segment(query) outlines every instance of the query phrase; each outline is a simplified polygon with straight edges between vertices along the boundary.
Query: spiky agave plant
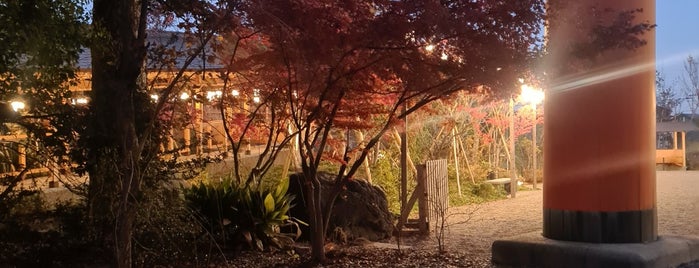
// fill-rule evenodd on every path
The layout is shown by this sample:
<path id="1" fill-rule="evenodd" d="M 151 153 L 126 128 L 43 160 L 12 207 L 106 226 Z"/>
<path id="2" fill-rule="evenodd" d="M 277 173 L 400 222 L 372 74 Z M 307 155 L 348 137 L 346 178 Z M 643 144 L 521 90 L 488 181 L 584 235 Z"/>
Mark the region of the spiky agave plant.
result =
<path id="1" fill-rule="evenodd" d="M 246 242 L 250 247 L 260 250 L 272 248 L 284 248 L 290 246 L 300 235 L 299 223 L 303 223 L 288 216 L 288 211 L 292 207 L 295 196 L 288 194 L 289 179 L 279 180 L 278 184 L 266 189 L 257 189 L 253 187 L 237 185 L 234 180 L 227 178 L 219 182 L 202 182 L 185 190 L 185 196 L 190 207 L 197 213 L 204 224 L 209 230 L 234 243 Z M 293 226 L 290 232 L 281 232 L 283 226 Z"/>

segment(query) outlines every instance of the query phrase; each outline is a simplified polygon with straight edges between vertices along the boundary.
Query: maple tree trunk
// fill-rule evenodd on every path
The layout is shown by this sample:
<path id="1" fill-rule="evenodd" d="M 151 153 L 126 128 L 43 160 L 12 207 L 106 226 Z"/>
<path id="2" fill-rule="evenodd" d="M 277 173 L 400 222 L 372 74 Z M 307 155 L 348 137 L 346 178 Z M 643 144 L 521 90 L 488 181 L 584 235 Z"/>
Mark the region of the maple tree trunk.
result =
<path id="1" fill-rule="evenodd" d="M 133 228 L 136 218 L 136 211 L 135 206 L 127 205 L 120 207 L 119 211 L 120 215 L 117 219 L 115 239 L 115 245 L 114 245 L 116 253 L 116 267 L 132 267 L 132 244 Z"/>
<path id="2" fill-rule="evenodd" d="M 291 142 L 289 146 L 290 148 L 287 150 L 288 154 L 285 160 L 284 161 L 282 168 L 282 173 L 281 178 L 282 180 L 287 179 L 289 179 L 289 171 L 294 153 L 295 153 L 295 147 L 293 142 Z"/>
<path id="3" fill-rule="evenodd" d="M 325 242 L 324 224 L 321 201 L 321 189 L 319 179 L 315 176 L 315 172 L 309 176 L 305 176 L 305 183 L 308 200 L 308 208 L 311 241 L 311 248 L 312 260 L 319 263 L 325 262 L 325 250 L 324 246 Z"/>
<path id="4" fill-rule="evenodd" d="M 145 24 L 146 2 L 139 0 L 95 0 L 93 6 L 93 25 L 96 31 L 101 33 L 91 48 L 92 58 L 92 79 L 91 104 L 92 119 L 90 123 L 88 153 L 93 160 L 88 164 L 90 179 L 89 199 L 91 215 L 99 233 L 105 241 L 105 245 L 113 252 L 113 267 L 132 267 L 132 238 L 136 219 L 137 201 L 141 194 L 142 170 L 139 162 L 143 147 L 139 138 L 138 121 L 143 120 L 144 104 L 138 100 L 139 93 L 145 86 Z"/>
<path id="5" fill-rule="evenodd" d="M 123 171 L 117 175 L 117 183 L 120 183 L 121 189 L 119 196 L 119 202 L 117 211 L 115 231 L 115 251 L 117 267 L 132 267 L 132 244 L 133 230 L 136 219 L 137 206 L 136 197 L 141 194 L 141 170 L 138 162 L 140 153 L 138 147 L 136 129 L 132 121 L 131 121 L 133 109 L 127 108 L 127 112 L 121 115 L 121 119 L 126 122 L 120 127 L 122 132 L 118 134 L 118 139 L 121 143 L 121 161 L 119 165 Z"/>

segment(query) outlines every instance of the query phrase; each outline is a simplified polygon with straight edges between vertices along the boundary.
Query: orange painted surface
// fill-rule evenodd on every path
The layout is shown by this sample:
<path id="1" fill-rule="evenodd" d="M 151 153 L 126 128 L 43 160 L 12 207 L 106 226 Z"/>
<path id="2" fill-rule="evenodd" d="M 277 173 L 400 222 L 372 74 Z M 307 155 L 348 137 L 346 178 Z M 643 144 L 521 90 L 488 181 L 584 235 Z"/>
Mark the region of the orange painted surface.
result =
<path id="1" fill-rule="evenodd" d="M 685 153 L 684 149 L 658 149 L 656 153 L 655 161 L 656 165 L 661 164 L 668 164 L 677 166 L 681 167 L 684 166 Z"/>
<path id="2" fill-rule="evenodd" d="M 644 37 L 648 43 L 635 51 L 621 50 L 609 51 L 593 60 L 587 62 L 587 69 L 568 69 L 567 73 L 558 72 L 553 78 L 560 78 L 548 88 L 545 104 L 544 143 L 544 208 L 585 211 L 621 211 L 650 209 L 655 207 L 655 128 L 654 65 L 655 52 L 654 31 Z M 575 33 L 571 27 L 580 27 L 580 23 L 573 26 L 553 21 L 550 31 L 550 45 L 555 61 L 552 66 L 577 61 L 561 51 L 577 41 L 584 40 L 585 35 Z M 583 2 L 602 8 L 613 8 L 619 10 L 643 8 L 642 19 L 654 22 L 654 0 L 632 0 L 610 1 L 595 0 Z M 583 24 L 590 24 L 589 17 L 579 14 L 579 8 L 564 16 L 579 17 Z M 562 86 L 563 80 L 576 82 L 589 81 L 583 85 Z"/>

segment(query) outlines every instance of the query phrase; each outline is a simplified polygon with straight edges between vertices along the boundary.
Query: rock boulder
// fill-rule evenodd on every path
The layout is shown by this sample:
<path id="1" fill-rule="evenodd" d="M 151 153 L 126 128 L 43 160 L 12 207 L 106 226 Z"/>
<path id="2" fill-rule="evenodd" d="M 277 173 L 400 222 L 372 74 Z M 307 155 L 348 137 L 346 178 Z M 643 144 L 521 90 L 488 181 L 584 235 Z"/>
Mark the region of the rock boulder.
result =
<path id="1" fill-rule="evenodd" d="M 333 207 L 331 216 L 328 236 L 340 240 L 351 240 L 362 238 L 374 241 L 390 238 L 393 229 L 392 216 L 389 211 L 386 196 L 382 189 L 361 180 L 351 180 L 344 185 L 343 189 L 338 196 Z M 305 202 L 307 195 L 303 186 L 302 173 L 290 175 L 289 193 L 296 195 L 296 206 L 290 210 L 291 216 L 308 222 L 308 214 L 307 207 Z M 324 209 L 329 204 L 331 190 L 334 182 L 334 175 L 326 173 L 318 173 L 322 188 L 322 198 L 321 203 Z M 302 226 L 302 238 L 309 239 L 309 230 L 307 226 Z"/>

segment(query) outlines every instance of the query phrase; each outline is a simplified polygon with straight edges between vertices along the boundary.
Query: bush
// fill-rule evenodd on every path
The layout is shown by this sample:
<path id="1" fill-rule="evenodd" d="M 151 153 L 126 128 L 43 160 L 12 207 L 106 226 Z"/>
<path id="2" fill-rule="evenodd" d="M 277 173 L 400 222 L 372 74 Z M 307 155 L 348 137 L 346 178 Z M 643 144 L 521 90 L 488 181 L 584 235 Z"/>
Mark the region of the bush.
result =
<path id="1" fill-rule="evenodd" d="M 472 189 L 472 194 L 476 196 L 477 197 L 484 199 L 494 199 L 500 197 L 501 195 L 500 190 L 496 189 L 494 185 L 486 183 L 482 183 L 480 184 L 476 184 Z"/>
<path id="2" fill-rule="evenodd" d="M 44 210 L 43 200 L 40 200 L 39 193 L 37 190 L 31 190 L 23 189 L 23 187 L 19 187 L 20 182 L 26 177 L 23 175 L 19 175 L 17 176 L 7 176 L 0 179 L 0 222 L 7 220 L 9 216 L 19 212 L 26 214 L 37 210 Z"/>
<path id="3" fill-rule="evenodd" d="M 0 224 L 0 263 L 11 266 L 26 267 L 72 267 L 87 263 L 94 265 L 105 265 L 104 260 L 93 256 L 104 256 L 96 245 L 89 233 L 86 222 L 86 209 L 83 203 L 63 203 L 55 205 L 55 209 L 49 210 L 41 195 L 36 194 L 23 199 L 10 213 L 4 216 Z"/>
<path id="4" fill-rule="evenodd" d="M 460 206 L 468 204 L 477 204 L 505 198 L 507 194 L 501 185 L 497 186 L 485 183 L 474 184 L 470 183 L 462 183 L 462 196 L 458 195 L 456 184 L 455 180 L 450 180 L 449 191 L 450 200 L 449 201 L 450 206 Z"/>
<path id="5" fill-rule="evenodd" d="M 180 191 L 176 188 L 167 186 L 153 189 L 151 193 L 146 194 L 147 198 L 140 203 L 134 234 L 134 265 L 143 267 L 168 266 L 175 264 L 192 263 L 202 261 L 210 261 L 210 253 L 215 241 L 205 234 L 205 229 L 201 227 L 196 218 L 187 207 Z M 207 254 L 200 254 L 203 250 Z"/>
<path id="6" fill-rule="evenodd" d="M 377 158 L 375 165 L 371 167 L 373 183 L 382 189 L 386 195 L 390 212 L 396 215 L 400 215 L 400 172 L 397 167 L 393 167 L 391 157 L 384 157 L 386 156 Z"/>
<path id="7" fill-rule="evenodd" d="M 15 206 L 11 214 L 3 215 L 4 220 L 0 221 L 0 268 L 4 265 L 22 267 L 106 267 L 110 264 L 111 253 L 104 248 L 103 238 L 96 236 L 97 233 L 89 218 L 87 205 L 83 201 L 52 204 L 48 204 L 37 194 L 26 198 Z M 133 257 L 135 266 L 145 267 L 181 265 L 197 266 L 193 263 L 204 261 L 211 258 L 210 250 L 206 246 L 211 245 L 212 240 L 205 235 L 205 231 L 186 206 L 180 192 L 175 188 L 162 185 L 156 188 L 148 188 L 147 198 L 141 200 L 134 230 Z M 207 251 L 204 256 L 201 251 Z"/>

